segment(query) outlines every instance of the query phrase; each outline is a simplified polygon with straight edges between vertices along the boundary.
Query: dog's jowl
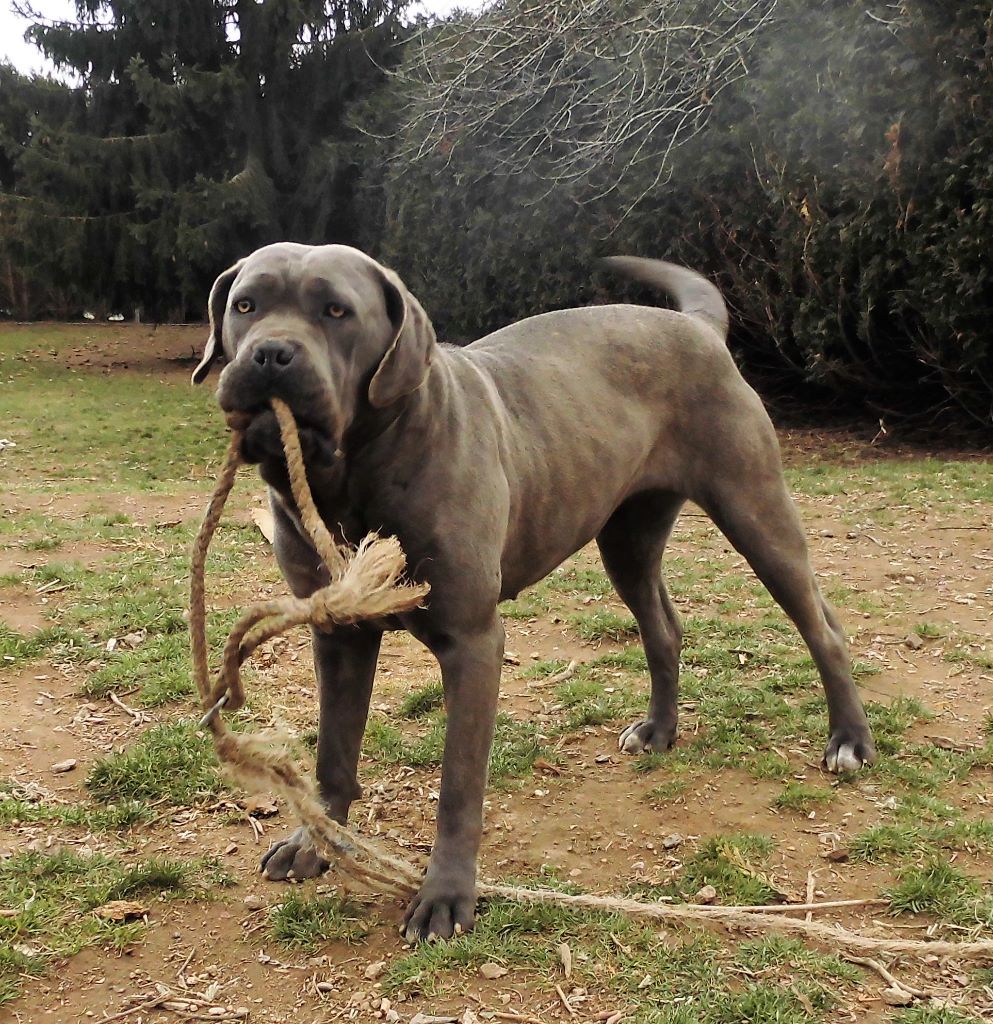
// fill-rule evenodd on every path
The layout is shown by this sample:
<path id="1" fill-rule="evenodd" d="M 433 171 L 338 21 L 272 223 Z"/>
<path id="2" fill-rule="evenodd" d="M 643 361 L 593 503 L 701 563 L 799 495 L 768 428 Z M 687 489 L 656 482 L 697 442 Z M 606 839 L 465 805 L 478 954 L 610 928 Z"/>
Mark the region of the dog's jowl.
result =
<path id="1" fill-rule="evenodd" d="M 298 420 L 311 486 L 323 520 L 339 536 L 355 542 L 371 530 L 400 538 L 412 576 L 432 586 L 428 605 L 400 617 L 312 635 L 321 706 L 316 775 L 328 812 L 343 822 L 359 792 L 356 771 L 383 630 L 406 629 L 428 647 L 440 663 L 447 710 L 447 731 L 435 842 L 422 887 L 405 914 L 407 938 L 447 937 L 472 926 L 487 763 L 493 732 L 505 637 L 497 604 L 536 582 L 593 539 L 614 586 L 637 620 L 652 681 L 647 713 L 619 736 L 624 751 L 665 750 L 675 741 L 681 626 L 659 573 L 664 547 L 684 501 L 693 500 L 708 513 L 798 627 L 820 672 L 830 716 L 825 762 L 831 771 L 854 770 L 875 757 L 871 734 L 852 679 L 843 632 L 815 582 L 798 516 L 784 484 L 777 439 L 759 398 L 741 377 L 726 348 L 727 312 L 718 290 L 692 271 L 657 261 L 620 257 L 608 261 L 615 270 L 655 286 L 675 299 L 677 310 L 617 304 L 547 313 L 516 323 L 463 348 L 438 344 L 428 317 L 397 276 L 354 248 L 283 243 L 262 248 L 220 275 L 209 297 L 211 333 L 194 381 L 203 381 L 217 356 L 227 357 L 217 390 L 221 408 L 247 425 L 242 450 L 269 486 L 278 563 L 293 593 L 304 596 L 325 583 L 319 558 L 301 529 L 288 485 L 279 432 L 267 400 L 276 395 L 288 403 Z M 301 829 L 268 851 L 262 865 L 269 879 L 306 878 L 326 868 Z"/>

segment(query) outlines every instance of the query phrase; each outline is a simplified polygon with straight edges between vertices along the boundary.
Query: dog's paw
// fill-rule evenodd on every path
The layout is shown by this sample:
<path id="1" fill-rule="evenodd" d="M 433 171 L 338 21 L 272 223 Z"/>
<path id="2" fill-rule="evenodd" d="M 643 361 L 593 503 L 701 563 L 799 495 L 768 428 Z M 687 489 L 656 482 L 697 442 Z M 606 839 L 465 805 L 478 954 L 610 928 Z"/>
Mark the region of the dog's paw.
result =
<path id="1" fill-rule="evenodd" d="M 666 726 L 647 720 L 632 723 L 621 732 L 618 741 L 618 746 L 621 751 L 633 754 L 639 754 L 643 752 L 665 752 L 673 745 L 676 735 L 676 725 Z"/>
<path id="2" fill-rule="evenodd" d="M 408 906 L 400 931 L 406 942 L 447 940 L 472 930 L 474 923 L 474 915 L 476 898 L 474 885 L 459 884 L 440 878 L 434 880 L 426 879 L 421 889 Z"/>
<path id="3" fill-rule="evenodd" d="M 329 863 L 318 854 L 306 829 L 301 827 L 285 839 L 274 844 L 263 857 L 260 864 L 260 871 L 269 880 L 297 881 L 318 876 L 328 869 Z"/>
<path id="4" fill-rule="evenodd" d="M 865 765 L 874 764 L 876 757 L 875 746 L 871 736 L 867 730 L 837 730 L 831 737 L 824 753 L 823 764 L 831 773 L 840 774 L 857 771 Z"/>

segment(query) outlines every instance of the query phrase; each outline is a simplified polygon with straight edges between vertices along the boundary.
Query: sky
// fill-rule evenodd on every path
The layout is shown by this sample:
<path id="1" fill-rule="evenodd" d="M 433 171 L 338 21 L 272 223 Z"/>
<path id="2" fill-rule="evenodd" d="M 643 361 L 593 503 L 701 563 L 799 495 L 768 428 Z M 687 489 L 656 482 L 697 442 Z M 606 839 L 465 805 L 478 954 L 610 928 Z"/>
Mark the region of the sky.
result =
<path id="1" fill-rule="evenodd" d="M 30 22 L 14 14 L 12 0 L 0 0 L 0 61 L 8 61 L 23 73 L 38 72 L 49 72 L 53 70 L 37 49 L 22 39 Z M 444 15 L 456 7 L 471 10 L 484 6 L 482 0 L 423 0 L 412 5 L 412 9 Z M 43 16 L 56 19 L 73 17 L 75 9 L 72 0 L 30 0 L 31 6 Z"/>

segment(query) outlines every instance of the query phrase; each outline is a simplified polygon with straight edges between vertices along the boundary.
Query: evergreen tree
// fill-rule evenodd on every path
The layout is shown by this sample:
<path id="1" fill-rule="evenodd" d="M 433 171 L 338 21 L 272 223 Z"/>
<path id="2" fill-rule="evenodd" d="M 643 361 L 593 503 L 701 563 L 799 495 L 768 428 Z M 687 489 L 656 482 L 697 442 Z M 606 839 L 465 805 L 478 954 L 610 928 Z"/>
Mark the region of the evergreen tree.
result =
<path id="1" fill-rule="evenodd" d="M 282 238 L 310 242 L 354 240 L 355 132 L 345 120 L 351 104 L 378 88 L 399 44 L 399 0 L 76 0 L 76 22 L 34 24 L 29 34 L 52 62 L 81 81 L 66 108 L 34 110 L 31 130 L 9 162 L 0 209 L 36 282 L 64 282 L 74 301 L 107 310 L 141 308 L 150 318 L 200 316 L 207 287 L 219 268 L 258 245 Z"/>

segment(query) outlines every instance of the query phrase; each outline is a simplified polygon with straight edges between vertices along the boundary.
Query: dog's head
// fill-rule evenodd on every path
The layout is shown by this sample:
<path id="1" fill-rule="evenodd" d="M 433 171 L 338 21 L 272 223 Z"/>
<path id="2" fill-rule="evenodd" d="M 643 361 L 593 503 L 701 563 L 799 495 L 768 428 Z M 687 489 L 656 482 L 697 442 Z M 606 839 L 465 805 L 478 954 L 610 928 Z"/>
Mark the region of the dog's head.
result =
<path id="1" fill-rule="evenodd" d="M 395 274 L 355 248 L 340 245 L 314 246 L 279 242 L 260 249 L 223 272 L 214 283 L 209 300 L 210 333 L 203 359 L 193 373 L 193 383 L 204 381 L 214 360 L 223 353 L 227 362 L 218 382 L 218 401 L 225 412 L 244 423 L 267 413 L 270 398 L 279 397 L 289 405 L 301 425 L 324 435 L 337 448 L 349 426 L 364 409 L 387 407 L 417 389 L 425 380 L 435 347 L 435 334 L 427 315 Z"/>

